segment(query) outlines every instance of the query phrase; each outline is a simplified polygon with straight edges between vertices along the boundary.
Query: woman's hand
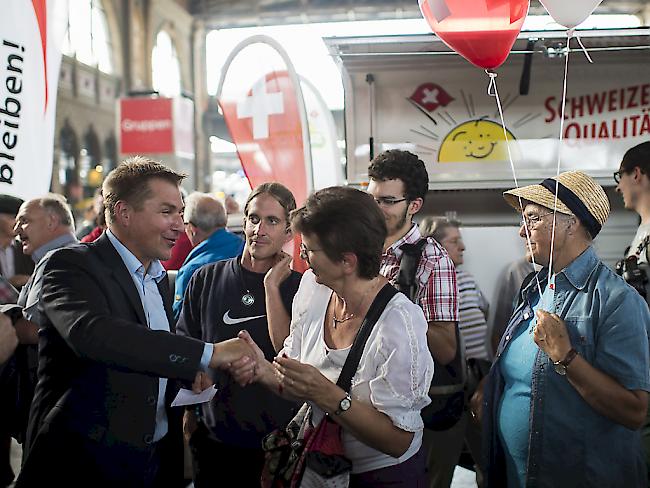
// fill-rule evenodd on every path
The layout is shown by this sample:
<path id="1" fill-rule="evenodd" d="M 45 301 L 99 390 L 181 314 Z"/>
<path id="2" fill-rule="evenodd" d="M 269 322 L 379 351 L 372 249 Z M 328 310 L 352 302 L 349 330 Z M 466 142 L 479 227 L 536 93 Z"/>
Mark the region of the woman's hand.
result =
<path id="1" fill-rule="evenodd" d="M 275 257 L 275 261 L 272 267 L 266 272 L 264 279 L 264 284 L 265 288 L 270 287 L 274 287 L 279 288 L 282 283 L 290 276 L 291 272 L 290 264 L 292 259 L 290 255 L 282 251 L 280 251 Z"/>
<path id="2" fill-rule="evenodd" d="M 275 358 L 273 365 L 275 368 L 281 390 L 285 391 L 289 396 L 299 399 L 311 401 L 315 403 L 324 410 L 328 411 L 327 407 L 331 404 L 333 399 L 337 405 L 341 398 L 332 399 L 330 396 L 335 395 L 339 388 L 322 374 L 319 370 L 312 366 L 286 357 L 279 356 Z"/>

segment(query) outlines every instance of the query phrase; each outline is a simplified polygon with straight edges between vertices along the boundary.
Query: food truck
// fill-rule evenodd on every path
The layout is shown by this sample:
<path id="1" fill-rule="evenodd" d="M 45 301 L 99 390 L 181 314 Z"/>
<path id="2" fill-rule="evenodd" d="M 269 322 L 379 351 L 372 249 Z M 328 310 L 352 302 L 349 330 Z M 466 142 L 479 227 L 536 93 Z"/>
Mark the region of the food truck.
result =
<path id="1" fill-rule="evenodd" d="M 490 76 L 449 49 L 435 35 L 410 35 L 371 37 L 341 37 L 324 39 L 329 51 L 339 65 L 344 88 L 347 177 L 349 184 L 362 186 L 367 183 L 367 165 L 372 156 L 392 147 L 414 151 L 425 163 L 430 177 L 428 197 L 421 215 L 444 215 L 460 219 L 466 247 L 465 265 L 490 299 L 497 275 L 505 265 L 523 255 L 523 241 L 518 235 L 519 216 L 502 200 L 502 192 L 515 186 L 514 172 L 519 187 L 556 175 L 559 159 L 560 171 L 578 169 L 587 172 L 606 188 L 612 207 L 611 217 L 594 244 L 600 256 L 611 267 L 621 257 L 639 225 L 636 214 L 624 210 L 621 197 L 616 192 L 612 173 L 617 170 L 625 150 L 650 138 L 650 28 L 577 31 L 585 51 L 574 37 L 567 48 L 567 31 L 521 32 L 506 62 L 496 70 L 496 89 L 506 125 L 503 129 L 494 88 L 488 93 Z M 565 63 L 568 67 L 564 120 L 561 125 Z"/>

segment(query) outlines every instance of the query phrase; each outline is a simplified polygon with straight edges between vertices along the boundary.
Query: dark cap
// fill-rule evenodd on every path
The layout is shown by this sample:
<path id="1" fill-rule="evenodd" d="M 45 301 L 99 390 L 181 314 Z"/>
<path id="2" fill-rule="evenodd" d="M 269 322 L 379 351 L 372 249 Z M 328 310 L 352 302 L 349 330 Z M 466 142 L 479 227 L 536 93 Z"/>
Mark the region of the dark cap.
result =
<path id="1" fill-rule="evenodd" d="M 0 213 L 16 216 L 18 212 L 20 207 L 23 203 L 22 199 L 10 195 L 4 194 L 0 194 Z"/>

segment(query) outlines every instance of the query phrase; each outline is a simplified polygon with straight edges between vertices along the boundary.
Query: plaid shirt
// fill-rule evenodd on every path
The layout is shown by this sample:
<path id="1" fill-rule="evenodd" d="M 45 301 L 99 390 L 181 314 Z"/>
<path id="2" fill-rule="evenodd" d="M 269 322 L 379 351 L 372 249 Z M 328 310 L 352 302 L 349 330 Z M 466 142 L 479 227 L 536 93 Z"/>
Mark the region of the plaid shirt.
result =
<path id="1" fill-rule="evenodd" d="M 427 322 L 438 321 L 455 322 L 459 321 L 458 293 L 455 268 L 446 251 L 432 238 L 428 238 L 428 243 L 424 248 L 416 273 L 416 277 L 419 283 L 417 300 L 423 311 Z M 384 276 L 394 285 L 398 275 L 402 253 L 400 246 L 406 243 L 412 244 L 418 242 L 422 237 L 417 226 L 414 223 L 410 230 L 400 239 L 391 245 L 382 255 L 380 273 Z"/>

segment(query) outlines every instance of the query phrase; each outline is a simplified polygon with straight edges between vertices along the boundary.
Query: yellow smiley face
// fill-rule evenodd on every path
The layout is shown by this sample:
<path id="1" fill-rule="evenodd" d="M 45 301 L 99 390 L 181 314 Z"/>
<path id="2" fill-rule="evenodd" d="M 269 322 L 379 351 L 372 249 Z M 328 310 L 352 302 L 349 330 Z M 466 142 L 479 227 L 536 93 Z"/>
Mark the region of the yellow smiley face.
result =
<path id="1" fill-rule="evenodd" d="M 444 139 L 441 145 L 438 156 L 438 162 L 471 162 L 494 161 L 508 161 L 508 155 L 504 131 L 501 125 L 489 120 L 479 119 L 462 123 L 451 131 Z M 514 135 L 506 129 L 507 141 L 515 141 Z"/>

